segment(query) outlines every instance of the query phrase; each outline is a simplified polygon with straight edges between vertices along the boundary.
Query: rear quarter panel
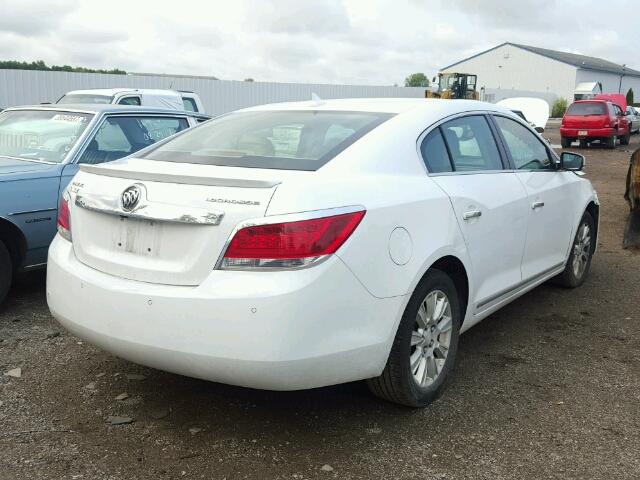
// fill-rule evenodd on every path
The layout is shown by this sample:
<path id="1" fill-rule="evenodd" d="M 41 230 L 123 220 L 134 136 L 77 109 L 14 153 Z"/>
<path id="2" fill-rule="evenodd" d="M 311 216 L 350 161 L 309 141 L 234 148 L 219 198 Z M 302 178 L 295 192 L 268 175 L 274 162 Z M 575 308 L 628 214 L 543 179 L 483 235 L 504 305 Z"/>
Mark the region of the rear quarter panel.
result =
<path id="1" fill-rule="evenodd" d="M 425 173 L 419 176 L 366 175 L 327 182 L 310 180 L 296 185 L 284 184 L 279 187 L 268 209 L 268 215 L 290 213 L 293 205 L 296 211 L 306 211 L 345 206 L 362 205 L 367 212 L 361 223 L 345 244 L 339 249 L 338 254 L 369 292 L 375 297 L 384 298 L 410 294 L 430 265 L 443 256 L 453 255 L 459 258 L 470 270 L 465 245 L 448 197 Z M 390 238 L 395 228 L 404 228 L 410 235 L 411 253 L 409 260 L 403 265 L 395 264 L 390 255 Z"/>
<path id="2" fill-rule="evenodd" d="M 56 223 L 59 193 L 59 176 L 51 177 L 29 178 L 0 183 L 0 217 L 14 224 L 23 234 L 27 243 L 27 251 L 23 266 L 37 265 L 46 262 L 47 249 L 56 232 Z"/>

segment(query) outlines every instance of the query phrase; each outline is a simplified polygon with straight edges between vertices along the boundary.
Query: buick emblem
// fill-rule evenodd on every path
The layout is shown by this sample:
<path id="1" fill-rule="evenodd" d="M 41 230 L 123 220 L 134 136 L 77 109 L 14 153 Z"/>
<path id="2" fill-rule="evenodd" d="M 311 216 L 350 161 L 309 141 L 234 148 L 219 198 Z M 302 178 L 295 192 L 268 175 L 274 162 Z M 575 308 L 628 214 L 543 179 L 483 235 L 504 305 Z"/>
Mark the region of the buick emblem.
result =
<path id="1" fill-rule="evenodd" d="M 133 185 L 125 189 L 121 196 L 121 206 L 124 211 L 129 212 L 133 210 L 138 204 L 142 193 L 139 185 Z"/>

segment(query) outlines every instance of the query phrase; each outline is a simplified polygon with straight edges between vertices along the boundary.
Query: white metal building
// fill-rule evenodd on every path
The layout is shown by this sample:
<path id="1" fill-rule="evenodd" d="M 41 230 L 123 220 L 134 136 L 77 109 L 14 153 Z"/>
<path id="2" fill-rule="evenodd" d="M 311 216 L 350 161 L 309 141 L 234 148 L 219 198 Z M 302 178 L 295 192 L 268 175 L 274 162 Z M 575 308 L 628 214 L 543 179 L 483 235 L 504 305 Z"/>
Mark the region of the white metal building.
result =
<path id="1" fill-rule="evenodd" d="M 570 53 L 511 43 L 505 43 L 443 68 L 441 72 L 455 72 L 475 74 L 478 76 L 478 89 L 485 87 L 485 99 L 489 101 L 500 99 L 492 97 L 497 94 L 503 98 L 510 95 L 501 92 L 512 90 L 535 92 L 541 98 L 558 97 L 572 101 L 575 88 L 578 84 L 588 82 L 600 82 L 605 93 L 626 93 L 632 87 L 636 98 L 640 100 L 640 71 L 635 70 L 603 59 Z"/>

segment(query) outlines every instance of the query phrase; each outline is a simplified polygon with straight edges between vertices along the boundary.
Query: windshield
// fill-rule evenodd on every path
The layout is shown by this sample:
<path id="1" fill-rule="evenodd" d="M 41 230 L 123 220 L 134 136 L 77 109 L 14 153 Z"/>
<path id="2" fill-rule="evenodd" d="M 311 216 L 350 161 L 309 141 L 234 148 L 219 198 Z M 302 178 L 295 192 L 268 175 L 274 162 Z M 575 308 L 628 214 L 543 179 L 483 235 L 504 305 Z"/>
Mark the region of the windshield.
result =
<path id="1" fill-rule="evenodd" d="M 314 171 L 319 168 L 361 137 L 392 116 L 392 114 L 342 111 L 259 111 L 233 113 L 210 121 L 171 140 L 148 153 L 144 158 L 164 161 L 240 167 Z"/>
<path id="2" fill-rule="evenodd" d="M 600 102 L 586 102 L 584 103 L 575 103 L 571 105 L 567 111 L 566 115 L 573 116 L 605 115 L 607 114 L 606 107 L 604 103 Z"/>
<path id="3" fill-rule="evenodd" d="M 458 80 L 455 75 L 451 74 L 452 75 L 445 75 L 441 76 L 439 86 L 440 90 L 444 91 L 449 90 L 451 90 L 454 83 L 458 82 Z"/>
<path id="4" fill-rule="evenodd" d="M 60 98 L 56 103 L 61 104 L 111 104 L 113 100 L 113 96 L 104 95 L 88 94 L 67 94 Z"/>
<path id="5" fill-rule="evenodd" d="M 0 113 L 0 156 L 6 156 L 29 160 L 62 163 L 73 146 L 86 128 L 93 116 L 92 114 L 71 112 L 44 110 L 15 110 Z"/>

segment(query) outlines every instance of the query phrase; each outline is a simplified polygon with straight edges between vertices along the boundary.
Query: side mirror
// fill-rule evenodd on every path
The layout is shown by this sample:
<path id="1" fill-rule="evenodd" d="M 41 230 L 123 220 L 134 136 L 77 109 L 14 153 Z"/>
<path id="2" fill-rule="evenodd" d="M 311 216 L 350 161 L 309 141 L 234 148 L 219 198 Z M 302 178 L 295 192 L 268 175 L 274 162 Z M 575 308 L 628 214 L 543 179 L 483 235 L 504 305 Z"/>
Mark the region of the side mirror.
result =
<path id="1" fill-rule="evenodd" d="M 564 170 L 573 171 L 580 171 L 584 168 L 585 158 L 584 156 L 576 153 L 570 152 L 562 152 L 560 159 L 560 169 Z"/>
<path id="2" fill-rule="evenodd" d="M 432 80 L 432 83 L 436 83 L 437 79 L 435 76 L 434 76 Z"/>
<path id="3" fill-rule="evenodd" d="M 544 128 L 542 127 L 536 126 L 535 129 L 535 131 L 539 133 L 543 133 L 544 132 Z"/>

